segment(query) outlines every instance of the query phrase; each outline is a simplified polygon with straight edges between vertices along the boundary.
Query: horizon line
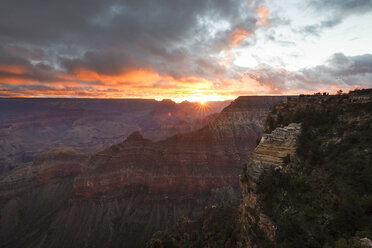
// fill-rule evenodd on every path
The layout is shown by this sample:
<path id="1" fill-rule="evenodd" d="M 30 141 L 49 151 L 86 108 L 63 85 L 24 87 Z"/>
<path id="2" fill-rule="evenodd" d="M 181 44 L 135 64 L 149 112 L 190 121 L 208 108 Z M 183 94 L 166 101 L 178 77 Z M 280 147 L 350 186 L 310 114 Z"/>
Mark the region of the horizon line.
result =
<path id="1" fill-rule="evenodd" d="M 40 96 L 0 96 L 0 99 L 42 99 L 67 100 L 67 99 L 74 100 L 144 100 L 155 101 L 162 102 L 160 101 L 170 100 L 177 103 L 186 102 L 184 101 L 191 102 L 202 102 L 200 101 L 196 101 L 184 99 L 185 100 L 175 100 L 171 98 L 139 98 L 141 97 L 135 98 L 123 98 L 119 97 L 115 98 L 95 97 L 58 97 L 44 96 L 46 97 Z M 239 95 L 233 98 L 229 98 L 218 100 L 207 100 L 204 102 L 214 102 L 233 101 L 239 97 L 249 96 L 254 97 L 270 97 L 268 96 L 277 97 L 286 97 L 299 96 L 302 94 L 287 94 L 289 95 L 283 94 L 249 94 L 247 95 Z"/>

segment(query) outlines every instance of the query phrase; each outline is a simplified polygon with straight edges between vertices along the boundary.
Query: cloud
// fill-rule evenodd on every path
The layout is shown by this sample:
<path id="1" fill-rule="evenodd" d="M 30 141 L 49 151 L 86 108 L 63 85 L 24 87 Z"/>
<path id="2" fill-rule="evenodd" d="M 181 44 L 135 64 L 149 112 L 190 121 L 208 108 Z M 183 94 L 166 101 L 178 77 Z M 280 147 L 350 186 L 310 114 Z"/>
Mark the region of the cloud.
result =
<path id="1" fill-rule="evenodd" d="M 230 41 L 231 45 L 235 46 L 237 45 L 244 39 L 249 35 L 249 32 L 246 30 L 238 28 L 237 28 L 232 32 L 230 34 Z"/>
<path id="2" fill-rule="evenodd" d="M 286 35 L 275 29 L 281 25 L 291 25 L 288 20 L 279 17 L 278 13 L 268 7 L 267 1 L 217 0 L 106 0 L 67 0 L 62 2 L 52 1 L 2 0 L 0 4 L 0 96 L 11 96 L 116 97 L 140 97 L 186 99 L 211 95 L 233 98 L 238 94 L 261 94 L 284 93 L 302 88 L 310 91 L 326 85 L 337 84 L 343 86 L 356 85 L 370 82 L 370 72 L 362 72 L 368 69 L 369 56 L 348 57 L 341 54 L 333 56 L 325 65 L 293 72 L 267 66 L 252 69 L 234 65 L 234 59 L 239 49 L 252 48 L 256 44 L 263 41 L 256 37 L 263 33 L 268 40 L 287 47 L 294 45 Z M 320 12 L 327 8 L 332 10 L 321 23 L 306 27 L 308 33 L 319 34 L 324 27 L 332 27 L 341 23 L 344 17 L 356 13 L 366 13 L 370 6 L 368 1 L 346 1 L 350 6 L 334 1 L 323 2 L 312 0 L 309 5 Z M 336 82 L 332 75 L 339 78 Z"/>
<path id="3" fill-rule="evenodd" d="M 303 27 L 301 31 L 303 33 L 318 36 L 320 36 L 321 32 L 325 29 L 331 28 L 334 27 L 339 24 L 343 21 L 343 17 L 334 15 L 336 16 L 329 17 L 329 18 L 322 21 L 318 24 L 308 25 Z"/>
<path id="4" fill-rule="evenodd" d="M 319 91 L 329 91 L 333 92 L 341 88 L 347 90 L 358 88 L 365 88 L 372 87 L 372 54 L 366 54 L 358 56 L 346 56 L 341 53 L 336 53 L 330 57 L 325 65 L 321 65 L 292 72 L 282 69 L 278 69 L 267 66 L 259 68 L 255 70 L 249 70 L 244 73 L 244 76 L 255 80 L 263 86 L 269 88 L 271 94 L 293 93 L 294 94 Z"/>
<path id="5" fill-rule="evenodd" d="M 346 0 L 342 1 L 338 0 L 331 0 L 327 1 L 317 0 L 311 0 L 308 2 L 308 6 L 314 9 L 317 13 L 325 14 L 325 18 L 318 24 L 308 25 L 302 28 L 301 32 L 314 35 L 319 36 L 321 32 L 325 29 L 331 28 L 336 26 L 340 24 L 346 18 L 353 15 L 364 14 L 372 11 L 372 1 L 368 0 Z"/>
<path id="6" fill-rule="evenodd" d="M 369 0 L 345 0 L 341 1 L 337 0 L 330 0 L 326 1 L 318 0 L 311 0 L 309 4 L 311 6 L 316 8 L 317 10 L 322 11 L 334 11 L 339 13 L 340 14 L 348 15 L 353 14 L 361 14 L 366 13 L 372 11 L 372 2 Z"/>
<path id="7" fill-rule="evenodd" d="M 136 60 L 132 54 L 128 52 L 124 51 L 117 51 L 107 50 L 105 51 L 91 51 L 87 52 L 80 58 L 67 59 L 65 58 L 60 58 L 61 65 L 68 71 L 66 72 L 72 73 L 77 70 L 81 69 L 85 69 L 94 71 L 99 74 L 112 75 L 116 75 L 122 73 L 126 71 L 134 68 L 147 67 L 147 65 L 143 64 Z"/>
<path id="8" fill-rule="evenodd" d="M 221 52 L 228 54 L 230 49 L 242 45 L 242 41 L 249 36 L 254 36 L 256 30 L 260 28 L 256 24 L 268 25 L 267 12 L 260 1 L 247 2 L 239 0 L 208 0 L 204 1 L 194 0 L 187 1 L 179 0 L 106 0 L 67 0 L 62 2 L 50 1 L 5 0 L 0 2 L 0 66 L 13 66 L 11 70 L 0 71 L 0 82 L 17 83 L 42 83 L 49 84 L 67 82 L 71 84 L 89 84 L 94 85 L 107 83 L 107 78 L 118 78 L 134 71 L 149 71 L 163 78 L 169 77 L 175 80 L 194 77 L 210 80 L 231 76 L 234 72 L 229 70 L 219 62 Z M 115 79 L 114 82 L 123 82 L 123 86 L 128 85 L 126 80 Z M 88 71 L 93 81 L 87 82 Z M 83 71 L 86 77 L 82 78 Z M 18 72 L 14 73 L 17 67 Z"/>
<path id="9" fill-rule="evenodd" d="M 256 23 L 256 26 L 263 24 L 264 25 L 267 27 L 269 26 L 269 23 L 267 19 L 268 17 L 268 11 L 266 7 L 265 6 L 261 6 L 257 11 L 258 12 L 257 16 L 258 20 Z"/>

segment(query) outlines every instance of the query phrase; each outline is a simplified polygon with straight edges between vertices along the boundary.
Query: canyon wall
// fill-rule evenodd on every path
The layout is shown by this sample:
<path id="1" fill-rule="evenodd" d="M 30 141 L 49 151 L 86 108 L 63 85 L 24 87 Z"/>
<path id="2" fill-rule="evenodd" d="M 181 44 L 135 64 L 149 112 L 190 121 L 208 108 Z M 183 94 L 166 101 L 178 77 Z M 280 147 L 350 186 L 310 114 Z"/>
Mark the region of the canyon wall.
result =
<path id="1" fill-rule="evenodd" d="M 138 247 L 145 243 L 154 232 L 170 228 L 182 216 L 196 218 L 202 214 L 205 206 L 225 201 L 238 202 L 240 198 L 239 175 L 243 165 L 256 145 L 256 141 L 262 135 L 265 116 L 270 107 L 284 97 L 239 97 L 227 107 L 211 123 L 196 131 L 176 135 L 162 141 L 153 141 L 145 138 L 138 132 L 134 132 L 122 142 L 93 155 L 85 155 L 70 149 L 57 149 L 38 158 L 30 165 L 17 168 L 11 172 L 0 177 L 0 219 L 1 223 L 0 238 L 2 247 Z"/>
<path id="2" fill-rule="evenodd" d="M 223 247 L 260 248 L 283 247 L 371 247 L 372 231 L 372 206 L 371 202 L 372 154 L 370 150 L 372 127 L 372 89 L 362 89 L 343 94 L 334 95 L 320 94 L 291 97 L 273 106 L 267 115 L 264 133 L 258 145 L 250 155 L 240 176 L 242 198 L 240 206 L 226 203 L 213 205 L 206 208 L 202 217 L 195 219 L 183 219 L 172 229 L 158 233 L 147 243 L 146 248 L 167 247 Z"/>
<path id="3" fill-rule="evenodd" d="M 245 169 L 241 176 L 242 200 L 240 206 L 242 235 L 241 236 L 242 247 L 248 247 L 246 248 L 256 247 L 258 243 L 262 242 L 263 235 L 259 232 L 264 232 L 265 236 L 272 240 L 274 239 L 275 233 L 275 227 L 269 218 L 263 213 L 257 200 L 258 196 L 257 191 L 257 184 L 262 173 L 271 169 L 278 170 L 285 170 L 287 161 L 294 160 L 296 155 L 296 150 L 298 143 L 298 138 L 301 132 L 301 124 L 293 123 L 283 128 L 279 127 L 270 133 L 263 134 L 260 142 L 248 159 Z"/>
<path id="4" fill-rule="evenodd" d="M 259 144 L 250 156 L 241 176 L 242 200 L 240 207 L 240 232 L 239 247 L 251 248 L 256 247 L 367 247 L 372 237 L 372 206 L 371 201 L 372 155 L 370 150 L 372 127 L 372 89 L 350 91 L 348 94 L 328 95 L 302 95 L 296 98 L 291 96 L 284 102 L 278 103 L 268 113 L 263 136 Z"/>

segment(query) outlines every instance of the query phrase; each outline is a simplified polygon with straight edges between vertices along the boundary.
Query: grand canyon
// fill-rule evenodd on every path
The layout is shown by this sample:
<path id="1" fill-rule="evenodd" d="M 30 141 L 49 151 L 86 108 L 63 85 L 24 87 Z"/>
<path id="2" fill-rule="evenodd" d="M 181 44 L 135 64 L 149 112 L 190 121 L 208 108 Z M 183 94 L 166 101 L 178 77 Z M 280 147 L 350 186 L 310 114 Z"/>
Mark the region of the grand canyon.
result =
<path id="1" fill-rule="evenodd" d="M 147 138 L 158 140 L 166 138 L 177 133 L 187 132 L 201 128 L 205 124 L 219 112 L 228 105 L 230 101 L 210 102 L 201 108 L 200 104 L 186 101 L 177 104 L 170 100 L 159 101 L 148 99 L 44 99 L 11 99 L 1 98 L 0 106 L 0 174 L 10 170 L 17 165 L 32 162 L 34 157 L 55 148 L 67 146 L 86 153 L 93 153 L 103 150 L 113 144 L 118 143 L 134 131 L 139 131 Z"/>
<path id="2" fill-rule="evenodd" d="M 205 126 L 195 131 L 175 135 L 160 141 L 147 139 L 137 130 L 120 142 L 102 151 L 87 155 L 68 147 L 57 148 L 38 156 L 31 164 L 21 165 L 1 177 L 1 229 L 2 245 L 10 247 L 79 247 L 83 246 L 132 247 L 139 247 L 157 231 L 164 230 L 171 227 L 182 217 L 196 218 L 201 215 L 207 205 L 228 201 L 237 203 L 240 199 L 239 175 L 248 156 L 254 150 L 257 140 L 261 137 L 266 114 L 271 106 L 286 97 L 240 97 L 235 100 Z"/>
<path id="3" fill-rule="evenodd" d="M 372 248 L 372 31 L 372 0 L 247 0 L 75 0 L 53 1 L 31 0 L 0 0 L 0 248 L 288 248 Z"/>

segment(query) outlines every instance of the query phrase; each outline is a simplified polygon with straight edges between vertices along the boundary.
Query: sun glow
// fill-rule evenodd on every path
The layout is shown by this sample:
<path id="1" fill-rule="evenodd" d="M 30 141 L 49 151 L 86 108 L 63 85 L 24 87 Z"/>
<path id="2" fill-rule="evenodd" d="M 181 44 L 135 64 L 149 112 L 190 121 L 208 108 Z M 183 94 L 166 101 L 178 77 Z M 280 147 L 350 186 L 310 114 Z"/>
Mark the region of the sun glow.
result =
<path id="1" fill-rule="evenodd" d="M 234 95 L 215 94 L 206 94 L 200 93 L 202 94 L 196 94 L 191 92 L 189 93 L 188 91 L 188 94 L 182 93 L 179 97 L 169 96 L 169 98 L 170 98 L 176 102 L 181 102 L 186 100 L 192 102 L 197 102 L 201 104 L 201 105 L 211 101 L 222 101 L 236 98 L 236 96 Z"/>

